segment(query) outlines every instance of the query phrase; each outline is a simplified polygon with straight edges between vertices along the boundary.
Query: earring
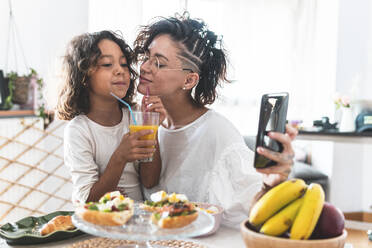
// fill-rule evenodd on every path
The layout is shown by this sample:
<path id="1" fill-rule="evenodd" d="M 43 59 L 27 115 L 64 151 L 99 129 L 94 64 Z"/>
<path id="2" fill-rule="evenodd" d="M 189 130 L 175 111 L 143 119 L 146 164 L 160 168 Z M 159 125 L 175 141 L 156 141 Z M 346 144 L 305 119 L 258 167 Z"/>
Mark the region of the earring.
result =
<path id="1" fill-rule="evenodd" d="M 184 85 L 182 89 L 185 90 L 186 90 L 186 87 Z"/>

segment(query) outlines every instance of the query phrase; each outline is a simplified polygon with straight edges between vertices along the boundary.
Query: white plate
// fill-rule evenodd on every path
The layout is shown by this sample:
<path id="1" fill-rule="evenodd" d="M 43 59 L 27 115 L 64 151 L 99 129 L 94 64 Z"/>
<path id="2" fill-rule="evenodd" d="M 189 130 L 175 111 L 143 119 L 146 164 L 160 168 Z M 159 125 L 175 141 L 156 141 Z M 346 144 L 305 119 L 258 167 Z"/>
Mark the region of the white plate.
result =
<path id="1" fill-rule="evenodd" d="M 140 208 L 139 204 L 135 204 L 135 209 L 134 214 L 130 220 L 125 225 L 119 226 L 106 226 L 96 225 L 86 221 L 76 215 L 72 215 L 72 221 L 75 226 L 81 230 L 92 235 L 117 239 L 133 240 L 142 241 L 153 240 L 176 239 L 196 237 L 208 233 L 213 229 L 215 220 L 211 215 L 203 211 L 199 211 L 198 218 L 190 224 L 182 228 L 170 229 L 161 228 L 151 223 L 151 213 Z"/>

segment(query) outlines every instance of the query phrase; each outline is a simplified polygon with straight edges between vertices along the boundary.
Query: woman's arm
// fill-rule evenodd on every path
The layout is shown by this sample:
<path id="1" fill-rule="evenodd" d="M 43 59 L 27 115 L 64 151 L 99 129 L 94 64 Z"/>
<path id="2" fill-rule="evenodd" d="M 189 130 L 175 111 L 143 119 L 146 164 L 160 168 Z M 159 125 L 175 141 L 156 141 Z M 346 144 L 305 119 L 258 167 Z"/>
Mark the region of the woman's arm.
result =
<path id="1" fill-rule="evenodd" d="M 140 176 L 141 182 L 145 188 L 151 188 L 155 186 L 159 183 L 161 170 L 161 161 L 158 137 L 157 139 L 156 150 L 153 156 L 153 161 L 148 163 L 142 162 L 140 165 Z M 159 125 L 164 125 L 167 115 L 167 113 L 162 103 L 160 98 L 157 96 L 143 96 L 142 100 L 141 110 L 144 112 L 159 112 Z"/>
<path id="2" fill-rule="evenodd" d="M 277 165 L 268 168 L 260 169 L 255 169 L 259 172 L 263 174 L 263 181 L 267 186 L 272 187 L 286 180 L 291 171 L 293 164 L 294 152 L 291 143 L 294 140 L 298 133 L 296 129 L 289 125 L 287 125 L 285 134 L 273 132 L 268 133 L 269 137 L 278 141 L 282 144 L 284 149 L 281 153 L 272 151 L 271 150 L 260 147 L 257 148 L 257 152 L 262 155 L 272 160 L 277 162 Z"/>
<path id="3" fill-rule="evenodd" d="M 216 204 L 222 206 L 225 210 L 223 217 L 223 223 L 229 227 L 238 228 L 240 223 L 249 216 L 249 212 L 253 199 L 258 199 L 263 188 L 262 175 L 255 170 L 253 166 L 254 153 L 243 143 L 239 144 L 235 143 L 225 148 L 220 157 L 215 164 L 209 178 L 207 192 L 210 203 Z"/>
<path id="4" fill-rule="evenodd" d="M 252 208 L 258 200 L 272 188 L 272 187 L 269 186 L 264 183 L 263 184 L 261 190 L 258 192 L 257 193 L 253 198 L 250 203 L 250 208 L 248 213 L 250 213 Z"/>
<path id="5" fill-rule="evenodd" d="M 156 146 L 156 150 L 153 156 L 153 161 L 151 162 L 142 162 L 140 165 L 140 174 L 141 182 L 145 188 L 151 188 L 155 186 L 159 183 L 161 170 L 161 160 L 159 146 L 159 142 L 157 142 Z"/>

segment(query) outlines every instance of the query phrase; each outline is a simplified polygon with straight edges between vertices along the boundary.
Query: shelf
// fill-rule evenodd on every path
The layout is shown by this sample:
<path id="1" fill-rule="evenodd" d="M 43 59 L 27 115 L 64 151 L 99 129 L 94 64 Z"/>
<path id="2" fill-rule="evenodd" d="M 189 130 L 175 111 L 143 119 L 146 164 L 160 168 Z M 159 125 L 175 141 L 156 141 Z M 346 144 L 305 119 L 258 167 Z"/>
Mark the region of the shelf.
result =
<path id="1" fill-rule="evenodd" d="M 298 135 L 297 138 L 301 140 L 308 140 L 329 141 L 343 142 L 350 143 L 348 142 L 355 143 L 360 143 L 371 142 L 372 136 L 372 132 L 364 132 L 360 133 L 356 132 L 349 132 L 327 131 L 323 132 L 311 131 L 304 131 L 300 130 Z"/>
<path id="2" fill-rule="evenodd" d="M 331 136 L 348 137 L 372 137 L 372 132 L 347 132 L 329 131 L 320 132 L 316 131 L 304 131 L 300 130 L 299 133 L 299 134 L 304 135 L 312 135 L 327 136 Z"/>
<path id="3" fill-rule="evenodd" d="M 0 118 L 4 118 L 11 117 L 11 118 L 16 117 L 35 116 L 35 114 L 34 110 L 3 110 L 1 111 L 0 112 Z"/>

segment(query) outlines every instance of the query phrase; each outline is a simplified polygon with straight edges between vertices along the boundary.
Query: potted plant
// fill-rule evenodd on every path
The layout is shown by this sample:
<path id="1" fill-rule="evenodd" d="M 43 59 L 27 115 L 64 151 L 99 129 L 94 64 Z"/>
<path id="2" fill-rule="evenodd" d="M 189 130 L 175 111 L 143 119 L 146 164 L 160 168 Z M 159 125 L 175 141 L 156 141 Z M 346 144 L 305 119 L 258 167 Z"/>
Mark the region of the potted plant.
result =
<path id="1" fill-rule="evenodd" d="M 355 119 L 351 106 L 351 102 L 350 98 L 346 95 L 340 96 L 336 95 L 334 102 L 336 106 L 336 110 L 341 109 L 341 118 L 339 122 L 339 131 L 342 132 L 354 132 L 355 130 Z"/>
<path id="2" fill-rule="evenodd" d="M 28 75 L 23 75 L 21 76 L 14 72 L 9 76 L 9 83 L 11 83 L 13 87 L 13 89 L 12 102 L 18 104 L 22 105 L 27 103 L 29 94 L 30 82 L 31 77 L 31 73 Z"/>
<path id="3" fill-rule="evenodd" d="M 7 83 L 4 88 L 5 94 L 4 92 L 5 99 L 3 104 L 2 105 L 2 109 L 4 110 L 8 110 L 12 108 L 14 103 L 17 104 L 23 104 L 27 103 L 28 99 L 29 91 L 30 75 L 27 75 L 19 76 L 17 72 L 9 72 L 6 76 L 4 80 L 5 83 Z"/>
<path id="4" fill-rule="evenodd" d="M 3 81 L 7 84 L 7 88 L 5 85 L 5 94 L 3 94 L 5 99 L 1 106 L 1 109 L 8 110 L 12 108 L 15 104 L 19 104 L 21 109 L 33 109 L 36 115 L 42 117 L 46 122 L 50 121 L 50 117 L 45 109 L 45 105 L 43 95 L 43 80 L 34 69 L 30 68 L 29 74 L 20 75 L 16 72 L 12 72 L 8 73 Z"/>

